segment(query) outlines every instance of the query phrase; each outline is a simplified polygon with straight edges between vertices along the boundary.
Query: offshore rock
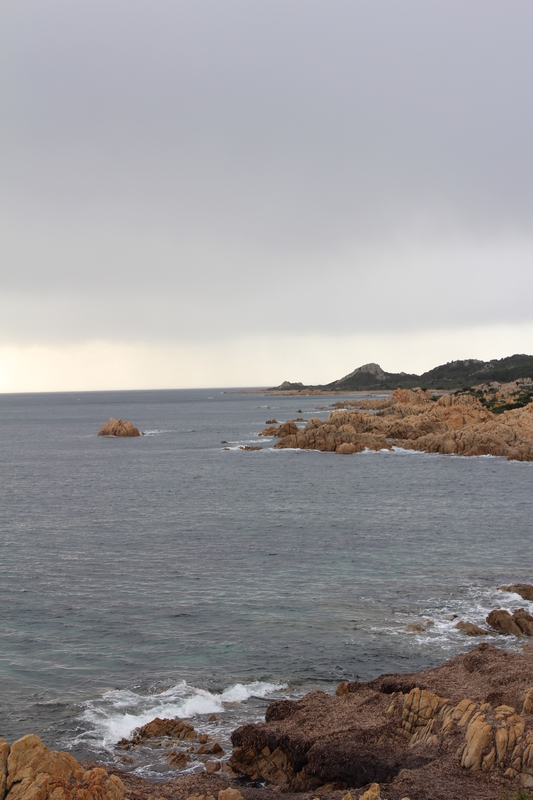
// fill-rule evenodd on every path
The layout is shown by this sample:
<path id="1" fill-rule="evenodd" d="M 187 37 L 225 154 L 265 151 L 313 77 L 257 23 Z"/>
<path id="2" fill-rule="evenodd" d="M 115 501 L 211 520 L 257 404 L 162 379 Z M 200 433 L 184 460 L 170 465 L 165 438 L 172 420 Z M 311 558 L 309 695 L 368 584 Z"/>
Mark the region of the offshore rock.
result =
<path id="1" fill-rule="evenodd" d="M 129 421 L 123 421 L 119 419 L 110 418 L 101 428 L 98 434 L 100 436 L 132 437 L 140 436 L 139 430 Z"/>
<path id="2" fill-rule="evenodd" d="M 366 401 L 366 408 L 380 408 L 374 415 L 358 409 L 350 410 L 343 408 L 331 412 L 325 421 L 316 417 L 310 420 L 304 428 L 298 428 L 295 421 L 291 420 L 278 427 L 272 426 L 263 430 L 261 436 L 278 436 L 277 449 L 290 448 L 309 449 L 346 454 L 360 452 L 365 449 L 374 450 L 390 449 L 394 446 L 426 452 L 472 456 L 489 455 L 504 456 L 509 459 L 527 461 L 533 460 L 533 403 L 496 415 L 482 405 L 478 399 L 469 394 L 445 395 L 436 400 L 430 394 L 420 389 L 398 389 L 387 400 Z M 346 449 L 345 444 L 354 446 Z"/>
<path id="3" fill-rule="evenodd" d="M 0 739 L 0 775 L 5 776 L 5 783 L 0 778 L 0 799 L 4 800 L 122 800 L 125 794 L 125 786 L 119 778 L 100 768 L 85 770 L 79 762 L 69 754 L 50 750 L 43 743 L 37 736 L 30 734 L 15 742 L 9 749 L 6 761 L 6 743 Z M 4 795 L 1 789 L 4 784 Z"/>
<path id="4" fill-rule="evenodd" d="M 439 667 L 411 674 L 384 675 L 370 682 L 342 682 L 334 697 L 317 690 L 296 701 L 283 700 L 272 703 L 267 710 L 265 723 L 244 725 L 232 734 L 233 753 L 228 765 L 235 771 L 254 781 L 268 781 L 283 791 L 315 791 L 325 785 L 356 787 L 387 783 L 387 796 L 395 800 L 407 795 L 413 799 L 432 797 L 471 797 L 496 798 L 533 782 L 533 658 L 520 654 L 506 652 L 482 643 L 469 654 L 457 656 Z"/>

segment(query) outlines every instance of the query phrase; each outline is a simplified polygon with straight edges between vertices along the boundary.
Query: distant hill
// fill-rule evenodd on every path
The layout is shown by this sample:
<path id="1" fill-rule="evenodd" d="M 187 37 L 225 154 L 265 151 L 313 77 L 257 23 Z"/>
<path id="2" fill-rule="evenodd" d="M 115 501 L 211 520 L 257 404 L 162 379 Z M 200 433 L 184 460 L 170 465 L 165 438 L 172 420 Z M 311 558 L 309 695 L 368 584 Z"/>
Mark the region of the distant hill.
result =
<path id="1" fill-rule="evenodd" d="M 473 359 L 449 362 L 420 375 L 404 373 L 386 373 L 377 363 L 371 363 L 361 366 L 342 378 L 325 385 L 307 386 L 300 383 L 286 381 L 274 389 L 281 390 L 302 390 L 309 389 L 331 391 L 360 391 L 393 390 L 397 388 L 412 388 L 419 386 L 425 389 L 457 389 L 495 381 L 502 383 L 513 381 L 519 378 L 533 378 L 533 355 L 518 354 L 498 360 L 484 361 Z"/>

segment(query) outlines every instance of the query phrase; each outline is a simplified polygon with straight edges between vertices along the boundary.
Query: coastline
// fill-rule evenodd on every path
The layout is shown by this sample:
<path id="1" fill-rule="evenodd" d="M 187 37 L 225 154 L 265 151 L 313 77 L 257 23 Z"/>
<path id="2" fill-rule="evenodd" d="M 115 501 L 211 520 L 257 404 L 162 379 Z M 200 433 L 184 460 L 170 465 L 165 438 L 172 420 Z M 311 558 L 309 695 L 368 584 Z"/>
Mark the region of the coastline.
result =
<path id="1" fill-rule="evenodd" d="M 298 420 L 290 420 L 277 427 L 273 425 L 262 430 L 260 436 L 278 438 L 275 449 L 316 450 L 348 455 L 368 450 L 390 450 L 395 447 L 422 452 L 467 456 L 491 455 L 505 457 L 509 460 L 533 461 L 533 402 L 514 408 L 504 394 L 498 405 L 493 401 L 469 392 L 436 396 L 419 388 L 414 390 L 398 389 L 388 397 L 374 398 L 358 401 L 345 401 L 329 414 L 325 421 L 315 417 L 308 421 L 304 428 L 297 427 Z"/>
<path id="2" fill-rule="evenodd" d="M 334 696 L 316 690 L 297 700 L 280 700 L 269 704 L 264 722 L 241 726 L 232 733 L 233 751 L 224 775 L 206 765 L 204 772 L 181 775 L 157 783 L 99 762 L 78 762 L 70 755 L 48 750 L 36 736 L 28 735 L 10 746 L 0 741 L 0 800 L 71 800 L 176 799 L 269 800 L 282 794 L 288 798 L 333 800 L 381 797 L 390 800 L 427 800 L 453 800 L 470 796 L 483 800 L 500 800 L 502 795 L 533 788 L 533 656 L 530 652 L 510 653 L 484 642 L 465 654 L 453 657 L 437 667 L 413 673 L 384 674 L 369 682 L 340 682 Z M 150 725 L 155 737 L 151 745 L 174 748 L 186 730 L 193 739 L 192 727 L 180 721 L 155 721 Z M 141 747 L 146 740 L 138 735 L 131 741 Z"/>

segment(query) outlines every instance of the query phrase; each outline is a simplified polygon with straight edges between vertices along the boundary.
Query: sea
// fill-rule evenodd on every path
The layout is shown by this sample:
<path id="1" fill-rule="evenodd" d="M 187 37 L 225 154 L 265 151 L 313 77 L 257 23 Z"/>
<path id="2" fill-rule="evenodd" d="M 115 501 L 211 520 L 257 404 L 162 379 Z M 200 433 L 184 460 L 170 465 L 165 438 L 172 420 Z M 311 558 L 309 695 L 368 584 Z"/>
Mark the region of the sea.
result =
<path id="1" fill-rule="evenodd" d="M 215 389 L 0 395 L 0 733 L 9 743 L 31 731 L 50 747 L 70 751 L 75 757 L 117 764 L 156 781 L 178 773 L 156 748 L 137 749 L 131 762 L 123 764 L 117 742 L 154 717 L 181 717 L 220 742 L 228 758 L 231 731 L 243 723 L 263 720 L 268 703 L 280 698 L 297 698 L 314 689 L 333 692 L 340 680 L 368 680 L 383 673 L 429 668 L 486 640 L 508 649 L 520 649 L 522 642 L 505 636 L 467 637 L 454 627 L 460 619 L 483 625 L 487 613 L 494 607 L 533 609 L 533 604 L 497 588 L 504 583 L 533 582 L 533 465 L 492 457 L 465 458 L 395 450 L 343 456 L 316 451 L 274 450 L 275 440 L 258 437 L 267 420 L 326 418 L 331 403 L 345 397 L 280 396 Z M 110 416 L 130 420 L 146 434 L 134 439 L 98 438 L 98 429 Z M 181 772 L 204 768 L 193 760 Z M 257 452 L 240 449 L 247 445 L 263 445 Z"/>

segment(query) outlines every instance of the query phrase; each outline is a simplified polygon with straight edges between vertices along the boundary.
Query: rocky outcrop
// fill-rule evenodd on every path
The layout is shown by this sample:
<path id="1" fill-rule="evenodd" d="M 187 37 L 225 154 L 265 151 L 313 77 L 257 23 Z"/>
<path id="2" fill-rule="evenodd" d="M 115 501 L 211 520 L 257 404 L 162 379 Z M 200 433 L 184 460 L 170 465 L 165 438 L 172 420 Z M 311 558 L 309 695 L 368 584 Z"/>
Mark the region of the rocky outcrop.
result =
<path id="1" fill-rule="evenodd" d="M 490 633 L 489 631 L 482 628 L 478 626 L 473 623 L 466 621 L 460 621 L 454 626 L 458 629 L 462 631 L 465 635 L 472 636 L 486 635 Z"/>
<path id="2" fill-rule="evenodd" d="M 37 736 L 30 734 L 13 743 L 11 747 L 0 738 L 0 800 L 122 800 L 125 794 L 125 786 L 119 778 L 100 768 L 85 770 L 77 760 L 67 753 L 49 750 Z"/>
<path id="3" fill-rule="evenodd" d="M 199 735 L 195 730 L 193 726 L 180 719 L 162 719 L 158 717 L 157 718 L 135 730 L 134 734 L 131 739 L 120 739 L 119 746 L 126 750 L 137 745 L 146 743 L 148 739 L 161 738 L 166 738 L 186 740 L 200 740 L 198 736 L 202 736 L 202 743 L 208 741 L 208 736 L 204 734 Z"/>
<path id="4" fill-rule="evenodd" d="M 493 628 L 503 634 L 509 634 L 517 636 L 533 636 L 533 617 L 522 608 L 513 612 L 512 616 L 508 611 L 501 609 L 496 609 L 490 612 L 486 619 L 487 623 Z"/>
<path id="5" fill-rule="evenodd" d="M 325 421 L 315 417 L 300 429 L 292 419 L 277 427 L 264 428 L 261 435 L 278 437 L 276 448 L 290 448 L 309 449 L 347 454 L 370 450 L 390 449 L 394 446 L 426 452 L 472 456 L 487 455 L 504 456 L 509 459 L 526 461 L 533 460 L 533 404 L 497 415 L 486 409 L 478 399 L 469 394 L 441 396 L 437 401 L 428 393 L 421 390 L 397 389 L 386 402 L 376 401 L 380 409 L 374 415 L 358 409 L 351 410 L 341 409 L 331 412 Z"/>
<path id="6" fill-rule="evenodd" d="M 524 599 L 529 601 L 533 601 L 533 586 L 529 584 L 515 584 L 508 586 L 499 586 L 499 590 L 518 594 Z"/>
<path id="7" fill-rule="evenodd" d="M 508 653 L 482 643 L 468 654 L 455 657 L 439 667 L 412 674 L 385 675 L 367 683 L 347 682 L 340 684 L 335 697 L 316 690 L 297 701 L 282 700 L 272 703 L 267 710 L 265 723 L 246 725 L 232 733 L 233 753 L 229 763 L 232 769 L 252 780 L 269 781 L 284 791 L 316 791 L 318 786 L 362 787 L 372 783 L 387 783 L 387 797 L 400 798 L 409 791 L 410 799 L 433 797 L 498 797 L 518 786 L 533 787 L 533 659 L 521 654 Z"/>
<path id="8" fill-rule="evenodd" d="M 123 421 L 119 419 L 110 418 L 102 427 L 99 432 L 98 436 L 134 437 L 140 436 L 140 431 L 129 421 Z"/>

